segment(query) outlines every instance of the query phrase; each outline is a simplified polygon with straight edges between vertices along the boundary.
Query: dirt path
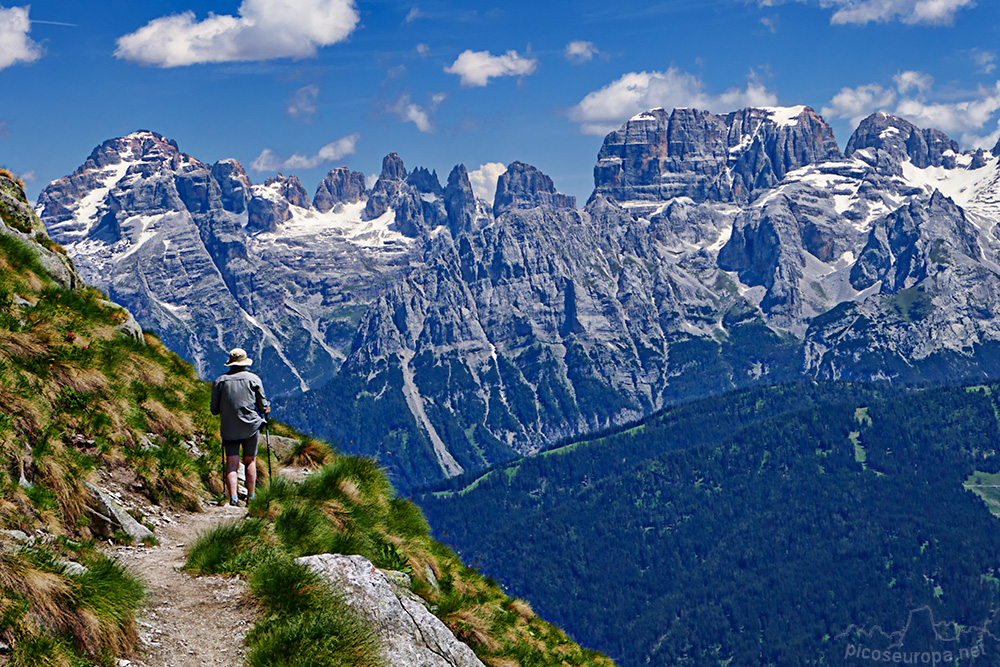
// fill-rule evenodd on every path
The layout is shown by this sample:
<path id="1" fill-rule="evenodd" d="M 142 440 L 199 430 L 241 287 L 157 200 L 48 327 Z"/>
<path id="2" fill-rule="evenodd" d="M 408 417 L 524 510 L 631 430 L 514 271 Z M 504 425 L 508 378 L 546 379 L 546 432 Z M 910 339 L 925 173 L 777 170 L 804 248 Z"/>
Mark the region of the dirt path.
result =
<path id="1" fill-rule="evenodd" d="M 111 551 L 147 584 L 149 596 L 139 617 L 139 655 L 129 662 L 120 660 L 119 664 L 134 667 L 197 667 L 221 665 L 236 667 L 244 663 L 244 637 L 253 625 L 255 612 L 247 600 L 247 587 L 244 580 L 217 576 L 194 577 L 180 570 L 186 559 L 185 550 L 201 532 L 221 523 L 236 520 L 245 515 L 245 507 L 207 506 L 203 512 L 174 514 L 155 531 L 162 545 L 155 547 L 117 547 Z"/>

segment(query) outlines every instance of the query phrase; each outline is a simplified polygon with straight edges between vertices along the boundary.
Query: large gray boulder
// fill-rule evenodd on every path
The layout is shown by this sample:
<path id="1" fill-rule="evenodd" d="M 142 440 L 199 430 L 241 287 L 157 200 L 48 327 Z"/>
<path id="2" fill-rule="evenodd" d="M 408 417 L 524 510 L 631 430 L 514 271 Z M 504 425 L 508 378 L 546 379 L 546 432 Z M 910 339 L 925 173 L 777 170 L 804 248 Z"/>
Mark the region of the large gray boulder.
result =
<path id="1" fill-rule="evenodd" d="M 379 570 L 368 560 L 361 556 L 347 556 L 335 554 L 322 554 L 297 559 L 296 562 L 305 566 L 336 586 L 344 594 L 346 602 L 376 629 L 387 667 L 485 667 L 468 646 L 457 639 L 444 623 L 430 612 L 420 598 L 408 590 L 408 578 L 405 574 Z"/>
<path id="2" fill-rule="evenodd" d="M 142 525 L 130 515 L 107 494 L 88 482 L 83 482 L 90 495 L 89 504 L 94 527 L 105 537 L 110 537 L 115 531 L 120 530 L 128 534 L 135 544 L 141 544 L 154 537 L 152 531 Z"/>

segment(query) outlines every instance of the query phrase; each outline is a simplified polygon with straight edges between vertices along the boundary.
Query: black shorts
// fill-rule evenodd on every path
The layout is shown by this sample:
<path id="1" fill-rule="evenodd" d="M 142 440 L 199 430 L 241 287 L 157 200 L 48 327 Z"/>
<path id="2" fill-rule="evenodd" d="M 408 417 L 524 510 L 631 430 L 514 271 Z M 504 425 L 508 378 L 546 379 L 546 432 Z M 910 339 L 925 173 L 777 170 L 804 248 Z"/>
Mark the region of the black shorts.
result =
<path id="1" fill-rule="evenodd" d="M 249 437 L 238 440 L 223 440 L 223 445 L 226 456 L 239 456 L 241 447 L 244 458 L 257 456 L 259 432 Z"/>

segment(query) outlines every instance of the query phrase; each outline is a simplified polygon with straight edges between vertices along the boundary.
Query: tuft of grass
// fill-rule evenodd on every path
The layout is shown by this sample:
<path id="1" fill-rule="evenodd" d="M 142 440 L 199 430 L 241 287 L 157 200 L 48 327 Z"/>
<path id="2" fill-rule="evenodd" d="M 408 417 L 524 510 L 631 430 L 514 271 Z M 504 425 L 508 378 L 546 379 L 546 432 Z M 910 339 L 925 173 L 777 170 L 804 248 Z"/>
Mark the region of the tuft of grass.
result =
<path id="1" fill-rule="evenodd" d="M 288 466 L 316 469 L 330 462 L 332 455 L 330 448 L 324 443 L 308 436 L 297 441 L 282 463 Z"/>
<path id="2" fill-rule="evenodd" d="M 245 572 L 249 567 L 269 557 L 273 549 L 273 542 L 267 538 L 267 522 L 261 519 L 250 518 L 241 522 L 221 525 L 199 536 L 189 551 L 186 569 L 201 574 L 237 573 Z"/>

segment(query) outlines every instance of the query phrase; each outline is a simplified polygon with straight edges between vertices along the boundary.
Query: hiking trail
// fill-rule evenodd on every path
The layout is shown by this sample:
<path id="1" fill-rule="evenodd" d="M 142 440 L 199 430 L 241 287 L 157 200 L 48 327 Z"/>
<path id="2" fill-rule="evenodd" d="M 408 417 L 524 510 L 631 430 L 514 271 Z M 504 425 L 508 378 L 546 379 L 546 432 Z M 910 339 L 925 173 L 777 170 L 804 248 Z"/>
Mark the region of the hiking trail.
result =
<path id="1" fill-rule="evenodd" d="M 245 507 L 217 506 L 209 504 L 199 513 L 178 512 L 166 518 L 155 533 L 161 545 L 149 547 L 116 546 L 108 550 L 144 582 L 149 594 L 137 618 L 139 641 L 135 658 L 118 660 L 119 667 L 201 667 L 221 665 L 243 665 L 245 658 L 244 638 L 254 624 L 256 612 L 250 600 L 246 583 L 242 578 L 217 576 L 194 576 L 181 570 L 186 560 L 186 550 L 201 533 L 215 526 L 238 520 L 246 514 Z"/>

